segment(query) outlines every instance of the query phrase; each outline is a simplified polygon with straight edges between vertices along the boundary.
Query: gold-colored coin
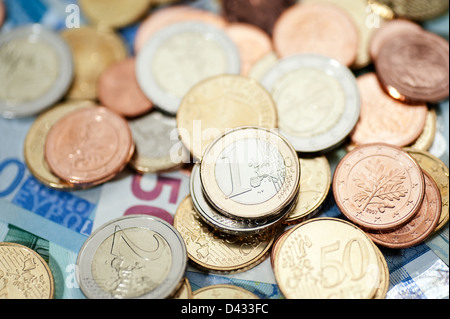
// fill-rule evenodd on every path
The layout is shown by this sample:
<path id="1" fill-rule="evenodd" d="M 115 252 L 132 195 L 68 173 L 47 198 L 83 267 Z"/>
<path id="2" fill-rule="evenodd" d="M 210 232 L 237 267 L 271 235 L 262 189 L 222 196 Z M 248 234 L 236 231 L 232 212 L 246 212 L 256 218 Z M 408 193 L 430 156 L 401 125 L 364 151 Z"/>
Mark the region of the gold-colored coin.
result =
<path id="1" fill-rule="evenodd" d="M 24 144 L 24 157 L 28 168 L 33 175 L 41 182 L 47 186 L 52 188 L 64 190 L 71 190 L 77 187 L 72 184 L 62 180 L 51 171 L 45 159 L 44 149 L 47 136 L 49 131 L 56 122 L 64 116 L 71 112 L 82 108 L 91 107 L 96 107 L 96 104 L 90 101 L 69 101 L 57 105 L 39 116 L 33 123 L 28 132 Z"/>
<path id="2" fill-rule="evenodd" d="M 328 299 L 332 298 L 345 299 L 370 299 L 374 297 L 376 290 L 379 285 L 379 277 L 376 272 L 379 268 L 379 259 L 373 243 L 367 235 L 355 225 L 340 219 L 332 218 L 316 218 L 295 226 L 281 241 L 274 257 L 274 274 L 280 290 L 287 299 Z"/>
<path id="3" fill-rule="evenodd" d="M 52 299 L 54 296 L 54 282 L 52 273 L 47 263 L 41 256 L 31 249 L 19 244 L 4 242 L 0 244 L 0 297 L 3 299 Z"/>
<path id="4" fill-rule="evenodd" d="M 71 49 L 74 61 L 75 73 L 74 81 L 66 96 L 68 99 L 76 99 L 95 100 L 97 97 L 97 85 L 98 79 L 101 74 L 107 67 L 113 63 L 124 59 L 127 55 L 127 50 L 123 41 L 116 33 L 110 32 L 104 32 L 88 26 L 84 26 L 80 28 L 66 29 L 61 32 L 62 37 L 67 41 Z"/>
<path id="5" fill-rule="evenodd" d="M 237 273 L 245 271 L 254 267 L 261 263 L 265 258 L 274 240 L 274 236 L 266 234 L 262 236 L 248 236 L 243 241 L 241 237 L 230 235 L 225 235 L 215 231 L 211 227 L 206 224 L 195 210 L 190 196 L 187 196 L 180 204 L 175 214 L 174 221 L 175 228 L 179 231 L 185 242 L 189 259 L 197 266 L 201 269 L 205 269 L 211 272 L 222 273 Z"/>
<path id="6" fill-rule="evenodd" d="M 437 128 L 437 115 L 435 109 L 430 109 L 427 115 L 425 126 L 422 133 L 419 137 L 410 147 L 419 150 L 424 151 L 428 151 L 431 147 L 435 139 Z"/>
<path id="7" fill-rule="evenodd" d="M 201 159 L 207 146 L 218 136 L 232 129 L 243 126 L 257 126 L 270 129 L 277 127 L 277 112 L 275 103 L 270 93 L 264 88 L 256 80 L 238 75 L 219 75 L 205 80 L 194 86 L 182 100 L 177 113 L 177 125 L 182 142 L 195 158 Z"/>
<path id="8" fill-rule="evenodd" d="M 442 204 L 442 209 L 439 221 L 434 233 L 438 232 L 448 222 L 449 218 L 449 170 L 445 163 L 435 156 L 428 152 L 424 151 L 416 150 L 412 148 L 405 148 L 406 151 L 417 161 L 421 168 L 429 174 L 434 180 L 438 186 L 441 194 Z"/>
<path id="9" fill-rule="evenodd" d="M 192 288 L 189 281 L 187 277 L 182 281 L 181 287 L 177 290 L 177 291 L 172 297 L 171 299 L 192 299 L 193 297 L 193 293 Z"/>
<path id="10" fill-rule="evenodd" d="M 145 15 L 155 0 L 135 0 L 131 2 L 128 0 L 79 0 L 79 4 L 83 12 L 91 22 L 100 28 L 109 28 L 113 29 L 127 26 L 135 22 L 140 18 Z"/>
<path id="11" fill-rule="evenodd" d="M 307 218 L 312 217 L 320 208 L 327 196 L 329 192 L 331 184 L 331 171 L 329 163 L 325 156 L 313 158 L 300 158 L 301 175 L 298 202 L 295 208 L 286 218 L 285 223 L 292 224 L 300 222 Z"/>
<path id="12" fill-rule="evenodd" d="M 378 265 L 379 275 L 380 281 L 373 299 L 385 299 L 388 291 L 389 285 L 389 280 L 390 276 L 389 271 L 385 257 L 376 245 L 374 245 L 374 249 L 376 250 L 379 260 L 379 267 Z M 378 271 L 375 268 L 374 271 Z"/>
<path id="13" fill-rule="evenodd" d="M 247 290 L 243 288 L 237 286 L 222 284 L 219 285 L 207 286 L 199 289 L 194 292 L 194 299 L 260 299 L 258 296 Z"/>

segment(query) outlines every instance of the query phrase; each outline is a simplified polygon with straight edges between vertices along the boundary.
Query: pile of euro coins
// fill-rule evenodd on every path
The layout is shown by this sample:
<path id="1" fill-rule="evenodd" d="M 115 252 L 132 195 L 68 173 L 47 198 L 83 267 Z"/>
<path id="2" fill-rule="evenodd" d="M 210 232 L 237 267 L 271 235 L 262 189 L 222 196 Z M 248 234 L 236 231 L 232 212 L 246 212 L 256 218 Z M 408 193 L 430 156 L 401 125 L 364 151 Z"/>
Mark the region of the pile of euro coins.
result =
<path id="1" fill-rule="evenodd" d="M 249 292 L 235 286 L 221 285 L 206 287 L 193 292 L 185 274 L 189 263 L 207 273 L 233 274 L 249 270 L 269 258 L 278 285 L 285 299 L 340 298 L 385 299 L 389 285 L 389 270 L 379 246 L 398 249 L 416 246 L 448 223 L 448 166 L 428 152 L 435 138 L 437 117 L 433 104 L 448 98 L 448 41 L 425 30 L 417 23 L 448 11 L 448 2 L 440 0 L 433 10 L 419 10 L 425 1 L 414 0 L 407 6 L 404 1 L 329 0 L 275 1 L 220 0 L 221 15 L 169 0 L 138 0 L 135 5 L 120 9 L 121 1 L 79 0 L 79 4 L 90 24 L 56 33 L 38 25 L 20 27 L 0 36 L 0 76 L 6 84 L 0 90 L 0 115 L 10 119 L 37 116 L 25 138 L 24 155 L 29 170 L 41 182 L 51 188 L 68 191 L 94 187 L 114 179 L 128 167 L 138 174 L 159 173 L 188 167 L 190 174 L 189 195 L 178 205 L 172 224 L 150 215 L 132 215 L 112 220 L 95 230 L 80 249 L 77 261 L 77 281 L 86 298 L 196 298 L 258 298 Z M 131 55 L 116 30 L 140 21 Z M 330 193 L 344 218 L 315 218 Z M 346 151 L 333 173 L 327 155 L 342 146 Z M 49 268 L 43 267 L 46 289 L 40 297 L 53 298 L 53 284 Z M 27 248 L 0 243 L 1 259 L 13 250 Z"/>

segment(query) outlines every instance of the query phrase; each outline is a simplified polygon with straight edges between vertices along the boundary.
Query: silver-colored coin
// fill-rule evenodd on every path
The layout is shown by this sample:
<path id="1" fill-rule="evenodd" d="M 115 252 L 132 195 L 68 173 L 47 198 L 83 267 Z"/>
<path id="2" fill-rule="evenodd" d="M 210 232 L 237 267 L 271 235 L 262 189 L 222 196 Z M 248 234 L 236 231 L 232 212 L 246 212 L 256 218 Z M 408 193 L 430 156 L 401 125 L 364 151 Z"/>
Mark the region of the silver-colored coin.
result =
<path id="1" fill-rule="evenodd" d="M 218 211 L 232 218 L 251 219 L 257 219 L 270 218 L 276 216 L 289 205 L 298 194 L 300 175 L 300 167 L 297 153 L 288 141 L 274 130 L 270 130 L 257 127 L 242 127 L 230 131 L 215 139 L 205 151 L 200 168 L 200 174 L 202 186 L 207 199 Z"/>
<path id="2" fill-rule="evenodd" d="M 296 205 L 298 197 L 295 198 L 290 205 L 279 214 L 269 218 L 257 219 L 235 219 L 222 214 L 213 208 L 213 207 L 204 196 L 200 176 L 200 164 L 195 164 L 192 170 L 190 181 L 190 193 L 194 207 L 206 224 L 219 231 L 227 234 L 239 236 L 248 236 L 263 233 L 272 229 L 284 221 L 286 217 Z"/>
<path id="3" fill-rule="evenodd" d="M 77 260 L 77 278 L 80 288 L 86 297 L 94 299 L 129 299 L 133 298 L 146 299 L 162 299 L 170 297 L 180 285 L 185 275 L 187 260 L 186 246 L 182 237 L 174 227 L 165 221 L 158 218 L 146 215 L 130 215 L 113 220 L 105 224 L 93 232 L 80 249 Z"/>
<path id="4" fill-rule="evenodd" d="M 355 77 L 349 69 L 335 60 L 324 56 L 312 54 L 299 54 L 279 60 L 264 76 L 261 81 L 262 85 L 272 94 L 278 109 L 280 133 L 290 141 L 298 152 L 310 153 L 327 151 L 339 145 L 351 132 L 359 119 L 360 111 L 360 97 Z"/>
<path id="5" fill-rule="evenodd" d="M 62 98 L 72 83 L 74 74 L 74 69 L 71 52 L 69 47 L 60 35 L 38 24 L 34 24 L 16 28 L 9 32 L 0 34 L 0 84 L 0 115 L 6 118 L 15 118 L 31 116 L 36 114 L 51 106 Z"/>
<path id="6" fill-rule="evenodd" d="M 163 28 L 150 38 L 142 50 L 138 53 L 136 73 L 139 85 L 148 98 L 158 107 L 171 114 L 176 114 L 181 100 L 190 88 L 202 80 L 220 74 L 240 74 L 240 56 L 237 47 L 224 32 L 208 24 L 195 21 L 174 24 Z"/>
<path id="7" fill-rule="evenodd" d="M 129 164 L 133 168 L 141 173 L 156 173 L 175 169 L 188 162 L 189 158 L 189 151 L 185 149 L 178 137 L 176 126 L 176 119 L 154 110 L 150 113 L 136 119 L 128 121 L 136 147 L 135 154 Z"/>

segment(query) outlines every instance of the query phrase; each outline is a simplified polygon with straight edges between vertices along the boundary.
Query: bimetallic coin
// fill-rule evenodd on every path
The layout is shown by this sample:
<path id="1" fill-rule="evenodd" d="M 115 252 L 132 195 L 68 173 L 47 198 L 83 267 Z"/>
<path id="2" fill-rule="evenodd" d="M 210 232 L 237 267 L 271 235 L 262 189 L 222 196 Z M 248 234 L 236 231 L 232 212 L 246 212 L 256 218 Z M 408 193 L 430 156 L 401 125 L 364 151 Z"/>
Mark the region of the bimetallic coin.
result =
<path id="1" fill-rule="evenodd" d="M 403 147 L 411 144 L 420 136 L 425 127 L 428 111 L 428 106 L 424 103 L 413 105 L 403 103 L 394 99 L 386 93 L 379 83 L 376 73 L 370 72 L 358 77 L 357 82 L 361 98 L 361 111 L 359 121 L 350 135 L 350 139 L 354 144 L 359 145 L 379 142 Z"/>
<path id="2" fill-rule="evenodd" d="M 52 273 L 46 261 L 36 252 L 29 248 L 19 244 L 4 242 L 0 244 L 0 297 L 3 299 L 52 299 L 54 296 L 54 281 Z"/>
<path id="3" fill-rule="evenodd" d="M 190 181 L 190 193 L 193 206 L 205 223 L 214 229 L 222 233 L 244 237 L 268 232 L 273 230 L 284 221 L 287 215 L 289 215 L 296 206 L 298 199 L 294 199 L 292 203 L 278 214 L 270 218 L 258 219 L 241 219 L 231 218 L 218 212 L 208 201 L 204 196 L 200 176 L 200 164 L 195 164 L 192 170 Z"/>
<path id="4" fill-rule="evenodd" d="M 113 29 L 117 28 L 121 28 L 129 25 L 136 21 L 144 15 L 145 15 L 152 4 L 154 0 L 136 0 L 131 4 L 126 0 L 79 0 L 79 4 L 82 11 L 93 24 L 100 28 L 108 29 L 109 28 Z"/>
<path id="5" fill-rule="evenodd" d="M 59 35 L 41 25 L 35 24 L 16 28 L 0 35 L 0 83 L 0 116 L 10 118 L 25 117 L 35 115 L 59 101 L 66 93 L 73 80 L 74 70 L 70 48 Z"/>
<path id="6" fill-rule="evenodd" d="M 277 283 L 283 295 L 288 299 L 369 299 L 373 297 L 379 284 L 379 259 L 373 243 L 367 235 L 355 225 L 340 219 L 328 218 L 318 218 L 304 222 L 296 226 L 283 237 L 277 249 L 274 262 L 274 272 Z"/>
<path id="7" fill-rule="evenodd" d="M 240 74 L 240 58 L 238 49 L 229 37 L 223 31 L 208 24 L 196 21 L 172 24 L 160 30 L 150 38 L 144 48 L 137 55 L 137 79 L 143 91 L 154 104 L 170 114 L 176 114 L 182 98 L 194 85 L 207 78 L 222 74 Z"/>
<path id="8" fill-rule="evenodd" d="M 86 297 L 94 299 L 127 299 L 136 298 L 163 299 L 171 297 L 181 285 L 184 277 L 187 263 L 186 247 L 183 239 L 177 230 L 164 220 L 146 215 L 131 215 L 113 220 L 103 225 L 92 233 L 80 249 L 77 260 L 77 278 L 80 288 Z"/>
<path id="9" fill-rule="evenodd" d="M 28 132 L 24 144 L 24 157 L 28 168 L 35 177 L 46 186 L 56 189 L 67 190 L 72 190 L 78 187 L 77 186 L 61 179 L 59 177 L 52 173 L 46 161 L 44 152 L 45 148 L 45 144 L 48 133 L 55 123 L 56 123 L 63 117 L 70 113 L 70 112 L 89 107 L 93 108 L 98 106 L 94 102 L 88 101 L 69 101 L 54 106 L 40 115 L 33 123 Z"/>
<path id="10" fill-rule="evenodd" d="M 285 223 L 290 224 L 298 223 L 306 219 L 314 216 L 319 210 L 328 195 L 330 189 L 332 176 L 329 162 L 325 156 L 313 158 L 300 158 L 301 176 L 298 202 L 293 210 L 286 218 Z"/>
<path id="11" fill-rule="evenodd" d="M 255 79 L 259 81 L 261 81 L 265 74 L 276 64 L 278 60 L 278 55 L 274 52 L 270 52 L 260 59 L 254 63 L 250 71 L 249 72 L 248 76 Z"/>
<path id="12" fill-rule="evenodd" d="M 111 109 L 121 115 L 131 118 L 142 115 L 152 110 L 154 104 L 145 95 L 137 82 L 135 67 L 135 58 L 131 57 L 111 64 L 106 70 L 102 72 L 97 83 L 97 88 L 98 98 L 102 105 Z"/>
<path id="13" fill-rule="evenodd" d="M 179 231 L 185 242 L 189 259 L 196 266 L 209 272 L 224 273 L 239 273 L 250 269 L 261 263 L 267 255 L 274 239 L 272 234 L 248 236 L 243 240 L 241 237 L 223 234 L 214 230 L 205 223 L 195 209 L 190 196 L 187 196 L 180 204 L 174 216 L 174 227 Z"/>
<path id="14" fill-rule="evenodd" d="M 223 284 L 219 285 L 207 286 L 194 291 L 193 299 L 260 299 L 258 296 L 247 290 L 243 288 L 236 286 Z"/>
<path id="15" fill-rule="evenodd" d="M 136 54 L 144 47 L 147 42 L 156 32 L 164 27 L 180 22 L 195 21 L 203 22 L 214 26 L 220 29 L 224 29 L 228 22 L 221 16 L 212 12 L 191 6 L 179 4 L 180 5 L 166 6 L 153 11 L 151 13 L 139 26 L 134 41 L 134 50 Z"/>
<path id="16" fill-rule="evenodd" d="M 276 215 L 282 210 L 287 207 L 298 194 L 300 175 L 300 167 L 297 154 L 290 143 L 275 131 L 257 127 L 242 127 L 228 132 L 214 140 L 206 150 L 201 165 L 200 174 L 205 196 L 212 205 L 223 214 L 232 217 L 253 219 L 265 218 Z"/>
<path id="17" fill-rule="evenodd" d="M 105 70 L 113 63 L 125 59 L 127 55 L 127 50 L 124 42 L 117 33 L 98 30 L 90 26 L 83 26 L 79 28 L 66 29 L 61 32 L 62 37 L 66 40 L 70 47 L 74 61 L 75 75 L 73 83 L 66 96 L 68 99 L 79 99 L 94 100 L 98 98 L 97 89 L 97 82 L 101 74 Z"/>
<path id="18" fill-rule="evenodd" d="M 353 64 L 357 56 L 359 39 L 358 30 L 355 23 L 347 12 L 337 6 L 324 3 L 297 3 L 283 12 L 283 13 L 278 19 L 274 28 L 273 37 L 275 50 L 281 58 L 303 53 L 312 54 L 320 54 L 334 59 L 348 67 Z"/>
<path id="19" fill-rule="evenodd" d="M 393 231 L 381 232 L 367 232 L 370 238 L 379 245 L 397 249 L 402 249 L 416 246 L 428 238 L 434 231 L 438 224 L 442 208 L 442 203 L 440 194 L 440 190 L 430 175 L 424 171 L 425 183 L 425 194 L 423 202 L 419 211 L 412 220 Z"/>
<path id="20" fill-rule="evenodd" d="M 379 79 L 386 91 L 394 98 L 403 101 L 436 103 L 441 101 L 449 96 L 449 44 L 447 40 L 437 35 L 430 32 L 423 31 L 419 33 L 415 32 L 407 32 L 401 33 L 401 36 L 397 36 L 385 41 L 376 58 L 375 63 L 376 71 Z"/>
<path id="21" fill-rule="evenodd" d="M 298 152 L 324 152 L 342 143 L 355 127 L 360 115 L 360 97 L 355 77 L 348 68 L 344 66 L 337 61 L 324 56 L 305 54 L 301 54 L 279 60 L 266 74 L 261 81 L 262 85 L 271 93 L 275 101 L 278 112 L 280 133 L 285 136 Z"/>
<path id="22" fill-rule="evenodd" d="M 440 219 L 435 231 L 436 232 L 443 228 L 447 223 L 449 219 L 449 170 L 445 163 L 435 156 L 428 152 L 415 149 L 411 148 L 404 148 L 419 164 L 421 168 L 429 174 L 437 184 L 440 190 L 441 197 L 442 203 L 442 209 Z"/>
<path id="23" fill-rule="evenodd" d="M 128 164 L 139 173 L 155 173 L 173 170 L 180 167 L 189 161 L 189 151 L 185 149 L 178 137 L 176 126 L 176 120 L 172 117 L 167 116 L 155 110 L 150 113 L 139 118 L 128 121 L 136 148 L 135 153 Z"/>
<path id="24" fill-rule="evenodd" d="M 342 158 L 336 167 L 333 179 L 333 192 L 336 203 L 341 211 L 349 220 L 362 227 L 369 230 L 391 230 L 405 224 L 415 216 L 421 207 L 425 191 L 425 183 L 422 170 L 414 158 L 400 148 L 387 144 L 378 143 L 360 146 L 355 148 Z"/>
<path id="25" fill-rule="evenodd" d="M 82 186 L 91 186 L 100 184 L 116 176 L 128 163 L 135 149 L 130 129 L 125 119 L 104 107 L 86 108 L 71 112 L 55 123 L 48 133 L 45 145 L 45 158 L 52 172 L 60 178 L 70 183 Z"/>
<path id="26" fill-rule="evenodd" d="M 177 126 L 181 140 L 196 160 L 201 160 L 206 149 L 211 142 L 220 135 L 234 128 L 244 126 L 256 126 L 271 129 L 277 127 L 278 119 L 276 105 L 269 92 L 255 80 L 239 75 L 224 74 L 208 78 L 191 88 L 181 101 L 177 114 Z"/>

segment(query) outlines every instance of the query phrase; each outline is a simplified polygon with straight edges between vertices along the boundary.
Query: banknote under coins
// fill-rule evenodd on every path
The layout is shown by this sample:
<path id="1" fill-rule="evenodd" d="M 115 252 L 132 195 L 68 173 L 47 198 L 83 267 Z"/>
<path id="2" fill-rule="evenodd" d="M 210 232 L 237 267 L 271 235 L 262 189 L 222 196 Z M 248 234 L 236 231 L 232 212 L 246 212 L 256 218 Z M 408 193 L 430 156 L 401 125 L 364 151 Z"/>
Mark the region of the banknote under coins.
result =
<path id="1" fill-rule="evenodd" d="M 64 96 L 72 83 L 74 75 L 74 68 L 70 48 L 59 34 L 39 24 L 31 24 L 22 26 L 0 34 L 0 80 L 2 84 L 0 90 L 0 116 L 8 118 L 19 118 L 33 116 L 50 107 Z"/>
<path id="2" fill-rule="evenodd" d="M 0 245 L 0 299 L 53 299 L 55 289 L 54 284 L 53 275 L 46 261 L 35 251 L 25 246 L 16 243 L 2 242 Z"/>
<path id="3" fill-rule="evenodd" d="M 171 298 L 185 282 L 185 274 L 187 263 L 187 256 L 185 243 L 179 232 L 169 223 L 161 219 L 146 215 L 131 215 L 115 219 L 103 225 L 92 233 L 81 248 L 77 260 L 77 279 L 81 289 L 87 298 L 100 299 L 128 299 L 132 298 L 149 299 L 164 299 Z"/>

